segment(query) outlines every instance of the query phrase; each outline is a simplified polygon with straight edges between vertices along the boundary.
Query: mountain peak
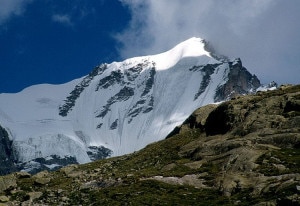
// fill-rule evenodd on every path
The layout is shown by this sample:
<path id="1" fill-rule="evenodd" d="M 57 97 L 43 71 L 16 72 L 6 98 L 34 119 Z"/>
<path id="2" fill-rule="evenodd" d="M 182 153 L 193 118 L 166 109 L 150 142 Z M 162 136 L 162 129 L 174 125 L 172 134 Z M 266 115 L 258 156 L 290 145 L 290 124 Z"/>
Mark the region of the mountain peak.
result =
<path id="1" fill-rule="evenodd" d="M 195 59 L 194 64 L 210 64 L 221 63 L 211 56 L 209 51 L 206 50 L 206 41 L 201 38 L 196 37 L 192 37 L 178 44 L 169 50 L 158 54 L 138 57 L 135 57 L 125 60 L 126 64 L 134 64 L 134 63 L 146 60 L 150 62 L 155 62 L 155 66 L 156 70 L 165 70 L 171 68 L 179 62 L 188 59 Z"/>
<path id="2" fill-rule="evenodd" d="M 240 59 L 234 62 L 218 60 L 208 51 L 206 42 L 200 38 L 194 37 L 180 43 L 168 51 L 159 54 L 132 58 L 119 62 L 99 65 L 86 76 L 63 85 L 38 85 L 27 89 L 17 94 L 6 95 L 0 93 L 0 124 L 5 129 L 12 143 L 5 143 L 5 148 L 14 148 L 15 162 L 21 163 L 17 166 L 31 172 L 33 168 L 50 169 L 75 162 L 83 163 L 113 155 L 116 156 L 133 152 L 142 148 L 149 144 L 163 139 L 179 125 L 196 109 L 207 104 L 225 100 L 233 96 L 254 91 L 260 86 L 259 80 L 251 75 L 242 65 Z"/>
<path id="3" fill-rule="evenodd" d="M 192 57 L 201 56 L 205 55 L 211 57 L 209 53 L 205 49 L 205 41 L 202 39 L 197 37 L 193 37 L 191 38 L 186 40 L 178 44 L 170 50 L 165 53 L 173 54 L 175 53 L 180 55 L 181 58 L 188 57 Z"/>
<path id="4" fill-rule="evenodd" d="M 186 40 L 176 45 L 176 46 L 169 50 L 165 52 L 155 55 L 151 56 L 151 59 L 153 59 L 153 61 L 157 62 L 157 69 L 160 70 L 168 69 L 178 63 L 181 59 L 185 58 L 194 57 L 198 57 L 203 56 L 203 60 L 204 59 L 209 62 L 213 60 L 210 55 L 210 53 L 205 50 L 205 44 L 203 39 L 195 37 Z"/>

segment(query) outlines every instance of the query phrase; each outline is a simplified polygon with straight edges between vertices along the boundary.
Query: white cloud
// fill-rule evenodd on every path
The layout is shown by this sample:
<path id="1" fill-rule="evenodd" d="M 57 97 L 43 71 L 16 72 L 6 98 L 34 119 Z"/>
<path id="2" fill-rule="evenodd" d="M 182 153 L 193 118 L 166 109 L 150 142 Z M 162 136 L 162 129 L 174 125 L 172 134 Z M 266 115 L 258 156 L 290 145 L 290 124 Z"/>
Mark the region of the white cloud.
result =
<path id="1" fill-rule="evenodd" d="M 71 20 L 71 17 L 69 15 L 65 14 L 61 15 L 62 14 L 55 14 L 52 16 L 52 20 L 55 22 L 61 23 L 69 26 L 72 26 L 73 24 Z"/>
<path id="2" fill-rule="evenodd" d="M 1 25 L 7 21 L 11 17 L 15 15 L 20 15 L 24 12 L 25 8 L 25 6 L 29 3 L 33 1 L 31 0 L 0 0 L 0 25 Z"/>
<path id="3" fill-rule="evenodd" d="M 147 0 L 143 1 L 133 0 L 122 0 L 121 2 L 126 6 L 128 6 L 132 14 L 132 19 L 128 28 L 116 36 L 123 46 L 119 52 L 125 58 L 138 55 L 142 55 L 161 52 L 170 48 L 179 42 L 193 36 L 199 36 L 210 41 L 219 52 L 230 57 L 241 57 L 244 64 L 251 72 L 255 73 L 265 82 L 273 80 L 283 83 L 287 82 L 294 83 L 300 83 L 299 75 L 300 71 L 298 65 L 300 65 L 300 26 L 299 21 L 300 17 L 300 13 L 297 8 L 300 8 L 300 1 L 296 0 L 221 0 Z"/>

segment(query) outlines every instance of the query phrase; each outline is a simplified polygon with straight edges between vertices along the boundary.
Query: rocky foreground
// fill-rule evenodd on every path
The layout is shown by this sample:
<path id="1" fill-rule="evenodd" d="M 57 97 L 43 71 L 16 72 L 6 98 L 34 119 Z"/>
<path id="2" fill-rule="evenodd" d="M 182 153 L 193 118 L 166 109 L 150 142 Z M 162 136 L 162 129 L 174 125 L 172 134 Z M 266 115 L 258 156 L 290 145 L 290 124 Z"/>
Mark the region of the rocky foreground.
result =
<path id="1" fill-rule="evenodd" d="M 129 155 L 112 158 L 82 165 L 72 165 L 53 172 L 46 171 L 33 175 L 24 172 L 20 172 L 0 177 L 0 205 L 166 205 L 300 205 L 300 85 L 296 86 L 282 86 L 277 90 L 258 93 L 254 95 L 240 96 L 219 105 L 209 105 L 196 110 L 181 127 L 176 128 L 167 139 L 150 145 L 140 151 Z"/>

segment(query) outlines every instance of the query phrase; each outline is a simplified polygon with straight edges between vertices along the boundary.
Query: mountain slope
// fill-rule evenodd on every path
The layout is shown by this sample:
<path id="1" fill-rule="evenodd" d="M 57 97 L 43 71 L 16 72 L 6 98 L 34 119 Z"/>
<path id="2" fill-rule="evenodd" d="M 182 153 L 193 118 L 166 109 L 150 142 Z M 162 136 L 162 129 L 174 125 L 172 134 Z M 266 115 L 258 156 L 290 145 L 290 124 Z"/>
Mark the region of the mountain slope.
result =
<path id="1" fill-rule="evenodd" d="M 274 91 L 262 92 L 255 95 L 242 96 L 218 105 L 210 105 L 197 109 L 179 128 L 178 133 L 165 140 L 154 143 L 135 153 L 81 165 L 72 165 L 50 173 L 44 171 L 32 176 L 26 173 L 17 173 L 0 178 L 0 195 L 4 195 L 10 201 L 15 204 L 22 202 L 44 205 L 54 205 L 58 204 L 67 205 L 127 205 L 142 205 L 146 204 L 159 205 L 283 205 L 300 205 L 300 171 L 299 167 L 300 159 L 300 85 L 284 87 Z"/>
<path id="2" fill-rule="evenodd" d="M 143 148 L 148 144 L 165 138 L 175 127 L 179 125 L 198 107 L 227 99 L 237 94 L 245 94 L 255 90 L 260 85 L 259 80 L 245 69 L 239 59 L 231 61 L 221 61 L 214 58 L 205 49 L 205 42 L 199 38 L 192 38 L 179 44 L 169 51 L 156 55 L 132 58 L 121 62 L 115 62 L 98 66 L 92 72 L 86 76 L 63 85 L 38 85 L 30 87 L 17 94 L 0 94 L 0 124 L 7 130 L 11 140 L 15 158 L 21 168 L 29 171 L 35 168 L 53 169 L 65 164 L 77 162 L 82 163 L 112 155 L 116 156 L 133 152 Z"/>

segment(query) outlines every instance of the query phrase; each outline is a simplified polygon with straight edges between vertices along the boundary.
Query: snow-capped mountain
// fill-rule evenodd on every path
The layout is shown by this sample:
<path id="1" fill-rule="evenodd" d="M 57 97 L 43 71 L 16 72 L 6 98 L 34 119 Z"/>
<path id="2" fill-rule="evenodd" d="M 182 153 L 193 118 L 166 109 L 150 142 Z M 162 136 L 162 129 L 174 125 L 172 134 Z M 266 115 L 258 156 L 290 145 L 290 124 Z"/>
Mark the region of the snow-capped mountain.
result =
<path id="1" fill-rule="evenodd" d="M 70 163 L 85 163 L 97 159 L 109 156 L 115 156 L 133 152 L 142 148 L 148 144 L 165 138 L 175 127 L 181 124 L 193 111 L 201 106 L 227 99 L 237 94 L 245 94 L 253 91 L 261 85 L 256 75 L 252 75 L 243 67 L 240 59 L 228 60 L 215 58 L 206 48 L 205 42 L 199 38 L 191 38 L 179 44 L 169 51 L 155 55 L 131 58 L 121 62 L 115 62 L 98 66 L 92 72 L 86 76 L 61 85 L 50 85 L 46 84 L 31 86 L 16 94 L 0 94 L 0 125 L 6 130 L 11 141 L 10 145 L 15 160 L 23 169 L 44 168 L 52 169 L 58 166 Z"/>

